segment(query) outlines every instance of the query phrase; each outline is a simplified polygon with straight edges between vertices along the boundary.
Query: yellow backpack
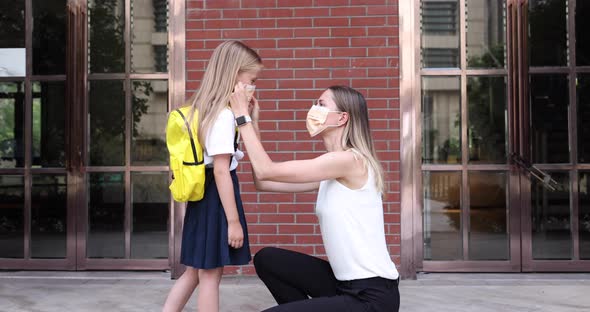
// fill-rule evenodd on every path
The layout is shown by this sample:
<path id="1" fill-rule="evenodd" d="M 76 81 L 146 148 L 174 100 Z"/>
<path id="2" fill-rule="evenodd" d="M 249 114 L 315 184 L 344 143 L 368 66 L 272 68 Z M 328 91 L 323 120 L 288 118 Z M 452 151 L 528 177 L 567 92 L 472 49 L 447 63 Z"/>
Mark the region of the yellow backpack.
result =
<path id="1" fill-rule="evenodd" d="M 192 125 L 189 125 L 188 118 L 191 107 L 187 106 L 175 110 L 170 113 L 168 118 L 166 130 L 166 142 L 170 160 L 169 166 L 173 174 L 173 179 L 169 187 L 175 202 L 200 201 L 204 197 L 206 175 L 203 154 L 203 149 L 198 139 L 198 110 L 194 113 Z"/>

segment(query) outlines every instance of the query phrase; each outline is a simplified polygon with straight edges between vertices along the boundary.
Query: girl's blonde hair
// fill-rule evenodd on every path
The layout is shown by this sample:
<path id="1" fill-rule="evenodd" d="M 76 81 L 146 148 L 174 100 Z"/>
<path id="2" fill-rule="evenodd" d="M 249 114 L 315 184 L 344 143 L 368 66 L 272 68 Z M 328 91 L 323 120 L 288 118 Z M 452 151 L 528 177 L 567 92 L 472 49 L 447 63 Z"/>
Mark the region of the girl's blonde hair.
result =
<path id="1" fill-rule="evenodd" d="M 368 110 L 365 98 L 361 93 L 352 88 L 345 86 L 332 86 L 328 88 L 332 93 L 335 104 L 341 112 L 347 112 L 349 116 L 349 120 L 345 126 L 341 143 L 344 148 L 352 150 L 362 156 L 372 169 L 374 173 L 377 190 L 384 194 L 384 176 L 383 169 L 378 159 L 372 139 L 369 125 Z"/>
<path id="2" fill-rule="evenodd" d="M 260 56 L 252 49 L 241 42 L 237 41 L 226 41 L 219 45 L 214 51 L 207 66 L 199 88 L 189 101 L 192 107 L 189 119 L 192 121 L 195 109 L 198 111 L 199 131 L 199 140 L 204 145 L 209 130 L 223 109 L 229 106 L 229 98 L 235 87 L 237 75 L 241 73 L 258 70 L 262 67 L 262 62 Z"/>

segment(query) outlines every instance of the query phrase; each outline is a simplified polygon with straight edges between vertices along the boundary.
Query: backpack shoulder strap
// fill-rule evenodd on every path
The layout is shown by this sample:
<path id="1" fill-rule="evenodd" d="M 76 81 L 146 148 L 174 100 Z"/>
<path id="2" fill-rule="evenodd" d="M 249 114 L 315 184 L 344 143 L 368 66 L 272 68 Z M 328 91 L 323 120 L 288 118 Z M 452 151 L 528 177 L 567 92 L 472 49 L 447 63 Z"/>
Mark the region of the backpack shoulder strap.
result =
<path id="1" fill-rule="evenodd" d="M 192 131 L 187 119 L 181 111 L 180 109 L 176 109 L 176 110 L 183 119 L 187 128 L 188 134 L 189 134 L 191 146 L 195 162 L 191 163 L 186 162 L 182 161 L 184 165 L 192 165 L 196 166 L 204 163 L 202 162 L 204 161 L 199 161 L 194 140 Z"/>

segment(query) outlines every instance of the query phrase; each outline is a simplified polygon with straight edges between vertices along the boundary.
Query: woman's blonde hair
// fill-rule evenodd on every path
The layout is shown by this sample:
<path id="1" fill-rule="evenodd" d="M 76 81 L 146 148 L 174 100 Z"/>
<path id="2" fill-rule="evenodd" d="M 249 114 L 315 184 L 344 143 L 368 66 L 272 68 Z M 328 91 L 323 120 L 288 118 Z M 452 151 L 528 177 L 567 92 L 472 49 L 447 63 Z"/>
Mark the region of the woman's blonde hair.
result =
<path id="1" fill-rule="evenodd" d="M 349 119 L 345 126 L 341 143 L 344 148 L 352 150 L 362 156 L 372 169 L 374 173 L 377 190 L 384 194 L 384 176 L 383 169 L 378 159 L 372 139 L 369 125 L 368 110 L 366 101 L 363 95 L 354 89 L 346 86 L 332 86 L 328 88 L 332 93 L 333 99 L 339 111 L 348 113 Z"/>
<path id="2" fill-rule="evenodd" d="M 251 48 L 239 41 L 226 41 L 219 45 L 214 51 L 208 63 L 199 88 L 189 101 L 192 107 L 189 119 L 192 121 L 195 108 L 198 112 L 199 130 L 199 140 L 204 144 L 209 130 L 223 109 L 229 106 L 229 98 L 235 87 L 237 75 L 244 72 L 259 70 L 262 66 L 262 62 L 260 56 Z"/>

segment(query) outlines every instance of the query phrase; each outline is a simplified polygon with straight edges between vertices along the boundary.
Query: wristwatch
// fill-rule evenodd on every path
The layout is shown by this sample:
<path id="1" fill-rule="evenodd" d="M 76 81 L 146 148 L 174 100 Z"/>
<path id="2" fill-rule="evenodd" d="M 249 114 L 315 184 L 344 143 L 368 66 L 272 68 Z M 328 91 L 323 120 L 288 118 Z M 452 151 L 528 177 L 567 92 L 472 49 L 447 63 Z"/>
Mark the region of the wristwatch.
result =
<path id="1" fill-rule="evenodd" d="M 239 127 L 249 122 L 252 122 L 252 120 L 250 116 L 248 115 L 243 115 L 236 118 L 235 119 L 235 125 Z"/>

